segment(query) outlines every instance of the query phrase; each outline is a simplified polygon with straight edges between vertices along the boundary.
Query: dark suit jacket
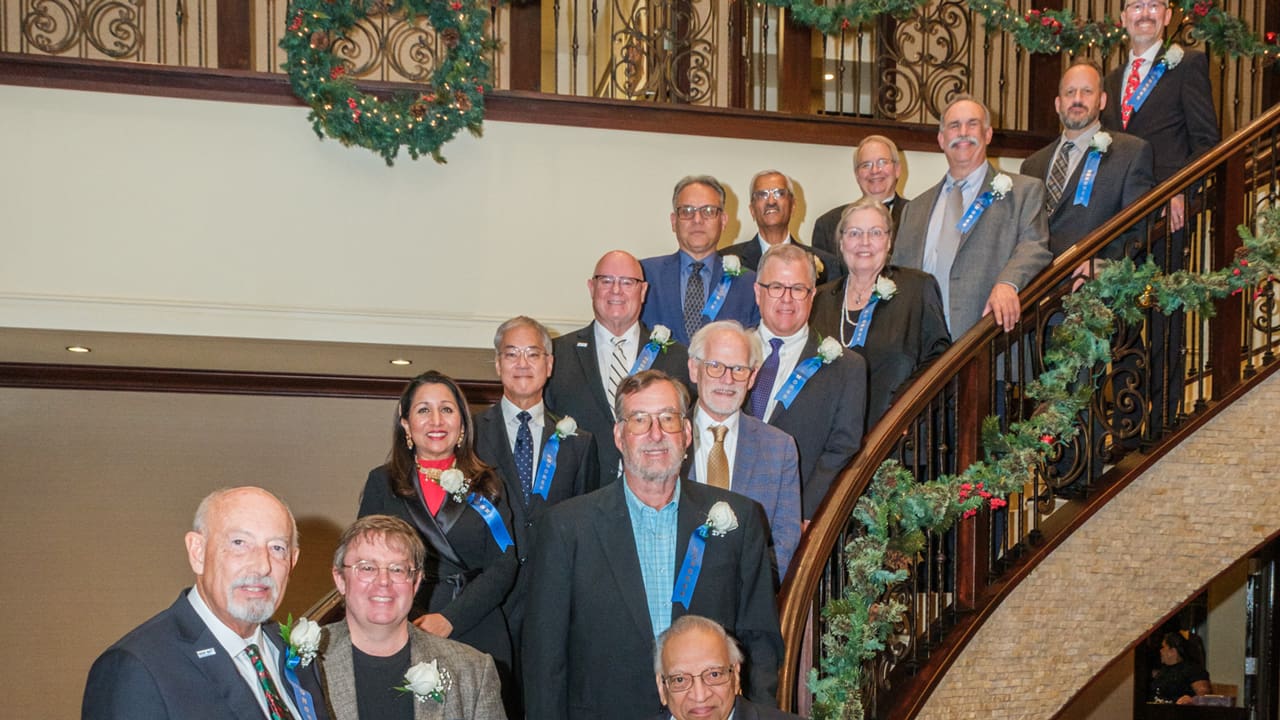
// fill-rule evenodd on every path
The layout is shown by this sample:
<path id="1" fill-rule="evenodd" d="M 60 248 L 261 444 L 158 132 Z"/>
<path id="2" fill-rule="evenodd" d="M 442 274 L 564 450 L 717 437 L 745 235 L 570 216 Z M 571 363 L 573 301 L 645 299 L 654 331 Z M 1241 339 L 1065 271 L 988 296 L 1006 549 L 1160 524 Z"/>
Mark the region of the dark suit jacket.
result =
<path id="1" fill-rule="evenodd" d="M 743 697 L 738 696 L 735 702 L 733 720 L 801 720 L 800 716 L 784 712 L 773 705 L 759 704 L 750 701 Z M 665 711 L 654 716 L 649 720 L 671 720 L 672 716 L 670 712 Z"/>
<path id="2" fill-rule="evenodd" d="M 761 504 L 768 519 L 777 558 L 778 580 L 784 579 L 800 537 L 801 523 L 801 490 L 798 455 L 794 438 L 745 413 L 740 413 L 738 435 L 732 466 L 732 491 L 743 495 Z M 690 480 L 697 480 L 692 447 L 686 457 L 685 474 Z"/>
<path id="3" fill-rule="evenodd" d="M 1132 114 L 1127 129 L 1122 127 L 1121 112 L 1124 84 L 1132 68 L 1126 61 L 1111 70 L 1105 79 L 1104 88 L 1108 96 L 1108 103 L 1101 116 L 1103 126 L 1109 130 L 1127 132 L 1149 142 L 1154 150 L 1154 174 L 1156 183 L 1162 182 L 1220 141 L 1220 133 L 1212 99 L 1207 57 L 1202 51 L 1186 49 L 1183 59 L 1175 67 L 1168 70 L 1153 87 L 1141 108 Z M 1163 55 L 1162 51 L 1157 57 L 1157 63 Z M 1127 61 L 1127 51 L 1121 55 Z"/>
<path id="4" fill-rule="evenodd" d="M 596 354 L 594 322 L 583 328 L 557 338 L 553 342 L 555 361 L 553 373 L 544 390 L 544 403 L 549 410 L 559 416 L 571 415 L 579 426 L 593 435 L 600 463 L 599 482 L 603 486 L 616 480 L 621 454 L 613 440 L 614 419 L 607 398 Z M 681 382 L 694 395 L 688 372 L 688 353 L 685 345 L 676 342 L 659 354 L 653 363 L 653 369 L 661 370 Z M 640 343 L 646 343 L 651 330 L 642 323 L 640 327 Z"/>
<path id="5" fill-rule="evenodd" d="M 1077 148 L 1074 152 L 1084 152 L 1073 174 L 1068 178 L 1057 206 L 1052 209 L 1048 219 L 1051 251 L 1055 258 L 1134 202 L 1154 186 L 1152 148 L 1146 141 L 1125 133 L 1111 132 L 1112 143 L 1107 152 L 1101 155 L 1088 206 L 1074 204 L 1075 195 L 1087 158 L 1088 148 Z M 1047 182 L 1049 171 L 1062 141 L 1060 137 L 1052 143 L 1027 158 L 1021 166 L 1021 173 Z M 1103 250 L 1101 257 L 1114 260 L 1126 256 L 1125 245 L 1137 233 L 1126 233 Z"/>
<path id="6" fill-rule="evenodd" d="M 890 266 L 885 274 L 897 284 L 897 294 L 877 304 L 864 346 L 850 349 L 865 359 L 868 371 L 868 410 L 866 426 L 869 431 L 888 409 L 898 390 L 913 376 L 946 351 L 951 343 L 944 316 L 939 286 L 933 276 L 918 270 Z M 810 327 L 822 336 L 841 337 L 845 282 L 839 281 L 825 285 L 817 290 L 810 317 Z M 851 333 L 846 332 L 844 338 L 851 338 Z"/>
<path id="7" fill-rule="evenodd" d="M 719 250 L 718 252 L 721 257 L 732 255 L 739 257 L 744 267 L 756 272 L 763 255 L 760 245 L 759 235 L 753 235 L 750 239 Z M 843 277 L 844 271 L 838 258 L 834 255 L 824 250 L 805 245 L 792 236 L 791 243 L 809 252 L 820 260 L 822 269 L 818 274 L 817 283 L 820 284 Z"/>
<path id="8" fill-rule="evenodd" d="M 950 271 L 949 288 L 951 336 L 958 338 L 979 321 L 991 291 L 997 282 L 1010 283 L 1020 291 L 1053 260 L 1049 248 L 1043 184 L 1039 179 L 1006 172 L 1012 180 L 1012 189 L 1007 195 L 992 202 L 961 240 Z M 895 235 L 894 261 L 904 267 L 921 269 L 931 215 L 946 178 L 911 201 L 904 213 L 901 227 Z M 988 191 L 997 171 L 989 164 L 980 192 Z"/>
<path id="9" fill-rule="evenodd" d="M 843 269 L 847 269 L 844 263 L 839 241 L 835 236 L 841 216 L 850 203 L 846 203 L 831 209 L 822 214 L 815 222 L 811 238 L 811 245 L 816 248 L 821 249 L 835 256 Z M 908 205 L 908 200 L 895 192 L 894 197 L 890 205 L 890 211 L 895 229 L 899 226 L 903 210 Z"/>
<path id="10" fill-rule="evenodd" d="M 492 655 L 501 673 L 510 674 L 512 667 L 512 646 L 501 605 L 514 585 L 518 566 L 517 549 L 510 547 L 501 552 L 482 516 L 471 507 L 447 497 L 436 518 L 432 519 L 419 493 L 410 499 L 396 496 L 392 490 L 390 476 L 383 465 L 370 471 L 359 505 L 358 517 L 374 514 L 387 514 L 404 519 L 425 537 L 441 529 L 461 564 L 439 554 L 426 539 L 427 555 L 421 586 L 414 601 L 410 619 L 431 613 L 440 613 L 454 625 L 450 638 Z M 514 525 L 506 493 L 494 503 L 509 531 Z M 465 584 L 455 598 L 456 584 L 447 578 L 467 574 Z"/>
<path id="11" fill-rule="evenodd" d="M 646 327 L 661 324 L 671 329 L 673 339 L 687 346 L 691 340 L 684 326 L 683 296 L 680 290 L 680 252 L 669 255 L 646 258 L 640 262 L 649 288 L 641 318 Z M 745 269 L 741 275 L 733 279 L 725 301 L 715 320 L 735 320 L 751 329 L 759 324 L 760 318 L 754 295 L 755 273 Z M 714 253 L 704 261 L 710 265 L 710 280 L 706 286 L 708 298 L 720 282 L 723 272 L 720 256 Z"/>
<path id="12" fill-rule="evenodd" d="M 193 608 L 184 591 L 171 606 L 122 637 L 96 660 L 88 675 L 82 707 L 82 720 L 262 720 L 263 713 L 251 689 L 237 670 L 234 663 Z M 299 682 L 313 697 L 318 718 L 329 719 L 324 691 L 317 673 L 318 662 L 296 670 Z M 278 677 L 283 678 L 285 653 L 278 625 L 270 622 L 263 627 L 263 636 L 277 647 L 282 665 Z M 280 692 L 291 692 L 286 682 Z"/>
<path id="13" fill-rule="evenodd" d="M 624 481 L 554 506 L 545 516 L 531 562 L 537 581 L 530 587 L 529 616 L 538 619 L 526 627 L 524 637 L 526 707 L 529 720 L 642 720 L 662 707 L 654 682 L 652 656 L 655 635 L 650 619 L 630 517 L 624 495 Z M 743 676 L 746 694 L 760 702 L 773 702 L 782 647 L 773 587 L 768 533 L 762 507 L 742 495 L 685 481 L 680 489 L 674 577 L 683 561 L 690 537 L 717 501 L 728 502 L 740 526 L 722 537 L 708 537 L 700 576 L 688 612 L 678 602 L 673 605 L 672 618 L 694 613 L 719 621 L 739 642 L 746 657 Z"/>
<path id="14" fill-rule="evenodd" d="M 778 403 L 766 422 L 790 435 L 796 440 L 799 456 L 802 487 L 802 517 L 810 520 L 837 476 L 860 448 L 863 435 L 867 404 L 867 368 L 864 359 L 846 349 L 840 358 L 822 367 L 809 379 L 787 409 Z M 811 327 L 810 337 L 801 354 L 800 361 L 816 356 L 820 337 Z M 780 376 L 775 382 L 775 390 L 787 379 Z"/>

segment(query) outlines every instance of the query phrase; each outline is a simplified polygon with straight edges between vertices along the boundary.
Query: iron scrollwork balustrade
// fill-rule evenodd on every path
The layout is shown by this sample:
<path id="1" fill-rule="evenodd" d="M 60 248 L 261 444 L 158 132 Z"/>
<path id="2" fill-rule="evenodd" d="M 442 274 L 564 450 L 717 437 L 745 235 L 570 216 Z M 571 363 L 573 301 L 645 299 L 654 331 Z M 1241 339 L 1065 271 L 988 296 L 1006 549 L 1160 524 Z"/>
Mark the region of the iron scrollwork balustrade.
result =
<path id="1" fill-rule="evenodd" d="M 706 105 L 713 98 L 716 87 L 716 24 L 719 18 L 719 4 L 713 0 L 632 0 L 628 6 L 626 0 L 613 0 L 612 11 L 621 27 L 613 32 L 611 60 L 598 87 L 597 95 L 631 99 Z"/>
<path id="2" fill-rule="evenodd" d="M 403 80 L 420 82 L 428 80 L 436 67 L 441 46 L 440 36 L 430 25 L 425 15 L 411 20 L 402 13 L 392 14 L 380 13 L 366 18 L 351 27 L 346 36 L 333 41 L 333 53 L 349 64 L 349 74 L 358 77 L 377 77 L 384 80 Z"/>
<path id="3" fill-rule="evenodd" d="M 22 8 L 22 31 L 25 41 L 45 53 L 56 55 L 65 53 L 85 42 L 105 56 L 115 59 L 134 58 L 140 54 L 143 39 L 142 16 L 146 5 L 145 0 L 32 0 Z"/>

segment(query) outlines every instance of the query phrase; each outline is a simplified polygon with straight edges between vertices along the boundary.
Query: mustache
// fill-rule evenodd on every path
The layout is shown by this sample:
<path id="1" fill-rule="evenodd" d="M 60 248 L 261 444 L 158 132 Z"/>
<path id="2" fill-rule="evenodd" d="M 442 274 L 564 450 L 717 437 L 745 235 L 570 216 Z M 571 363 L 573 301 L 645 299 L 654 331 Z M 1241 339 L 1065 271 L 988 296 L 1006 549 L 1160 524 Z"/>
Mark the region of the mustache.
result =
<path id="1" fill-rule="evenodd" d="M 259 576 L 255 575 L 244 575 L 234 580 L 231 584 L 230 589 L 234 590 L 239 588 L 253 585 L 265 587 L 273 593 L 277 591 L 277 585 L 274 579 L 268 575 Z"/>
<path id="2" fill-rule="evenodd" d="M 954 138 L 948 143 L 948 149 L 952 149 L 962 143 L 967 142 L 976 145 L 978 144 L 978 139 L 976 136 L 966 135 L 962 135 Z"/>

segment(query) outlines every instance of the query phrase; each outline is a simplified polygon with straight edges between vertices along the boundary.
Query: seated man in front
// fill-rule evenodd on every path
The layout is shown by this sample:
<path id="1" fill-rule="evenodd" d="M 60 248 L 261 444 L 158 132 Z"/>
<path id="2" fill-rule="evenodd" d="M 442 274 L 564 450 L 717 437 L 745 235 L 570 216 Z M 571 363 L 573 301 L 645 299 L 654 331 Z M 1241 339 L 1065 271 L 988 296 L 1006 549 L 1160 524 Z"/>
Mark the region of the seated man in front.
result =
<path id="1" fill-rule="evenodd" d="M 333 577 L 338 590 L 346 600 L 346 619 L 323 628 L 329 635 L 321 660 L 334 720 L 422 720 L 439 717 L 479 720 L 507 719 L 501 701 L 500 683 L 492 657 L 463 644 L 430 634 L 407 622 L 422 572 L 426 549 L 416 530 L 401 519 L 385 515 L 362 516 L 342 534 L 334 558 Z"/>

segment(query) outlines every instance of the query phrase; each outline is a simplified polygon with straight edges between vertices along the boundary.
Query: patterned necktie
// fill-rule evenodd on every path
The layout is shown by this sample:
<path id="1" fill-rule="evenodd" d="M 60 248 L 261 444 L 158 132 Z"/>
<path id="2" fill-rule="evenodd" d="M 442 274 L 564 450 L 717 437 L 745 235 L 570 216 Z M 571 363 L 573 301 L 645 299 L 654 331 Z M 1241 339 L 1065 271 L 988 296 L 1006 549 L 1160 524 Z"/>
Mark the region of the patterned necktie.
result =
<path id="1" fill-rule="evenodd" d="M 1070 153 L 1075 147 L 1074 143 L 1070 141 L 1063 142 L 1051 168 L 1048 179 L 1047 186 L 1046 209 L 1051 211 L 1057 207 L 1067 180 L 1067 174 Z"/>
<path id="2" fill-rule="evenodd" d="M 699 261 L 695 261 L 690 264 L 691 273 L 686 288 L 683 307 L 685 330 L 690 338 L 701 326 L 702 311 L 706 301 L 704 282 L 701 273 L 705 263 Z"/>
<path id="3" fill-rule="evenodd" d="M 1133 111 L 1130 101 L 1132 96 L 1137 89 L 1140 83 L 1140 77 L 1139 70 L 1144 60 L 1143 58 L 1136 58 L 1133 63 L 1131 72 L 1127 78 L 1126 85 L 1124 92 L 1121 110 L 1122 118 L 1122 129 L 1126 129 Z"/>
<path id="4" fill-rule="evenodd" d="M 966 181 L 954 182 L 947 192 L 946 202 L 941 226 L 939 230 L 932 267 L 922 268 L 927 272 L 933 274 L 939 285 L 944 306 L 944 315 L 949 325 L 950 319 L 949 288 L 950 272 L 962 237 L 958 226 L 964 214 L 963 192 Z"/>
<path id="5" fill-rule="evenodd" d="M 523 495 L 524 507 L 528 508 L 531 499 L 532 489 L 534 460 L 533 455 L 533 440 L 529 425 L 529 421 L 533 418 L 530 413 L 522 410 L 516 416 L 520 424 L 516 437 L 514 452 L 514 458 Z"/>
<path id="6" fill-rule="evenodd" d="M 614 411 L 617 387 L 628 374 L 628 370 L 625 366 L 624 346 L 626 342 L 626 338 L 613 338 L 613 348 L 606 383 L 606 392 L 611 414 Z"/>
<path id="7" fill-rule="evenodd" d="M 251 643 L 247 645 L 244 651 L 254 667 L 265 696 L 269 720 L 293 720 L 293 716 L 278 691 L 272 678 L 266 669 L 256 644 Z"/>
<path id="8" fill-rule="evenodd" d="M 751 415 L 763 420 L 772 393 L 773 387 L 779 368 L 779 360 L 780 350 L 783 343 L 778 337 L 769 340 L 772 352 L 764 362 L 757 375 L 756 384 L 751 397 Z"/>
<path id="9" fill-rule="evenodd" d="M 708 428 L 714 435 L 714 443 L 709 453 L 707 465 L 707 484 L 720 488 L 728 490 L 730 486 L 729 467 L 727 456 L 724 445 L 724 439 L 729 427 L 722 425 L 713 425 Z"/>

